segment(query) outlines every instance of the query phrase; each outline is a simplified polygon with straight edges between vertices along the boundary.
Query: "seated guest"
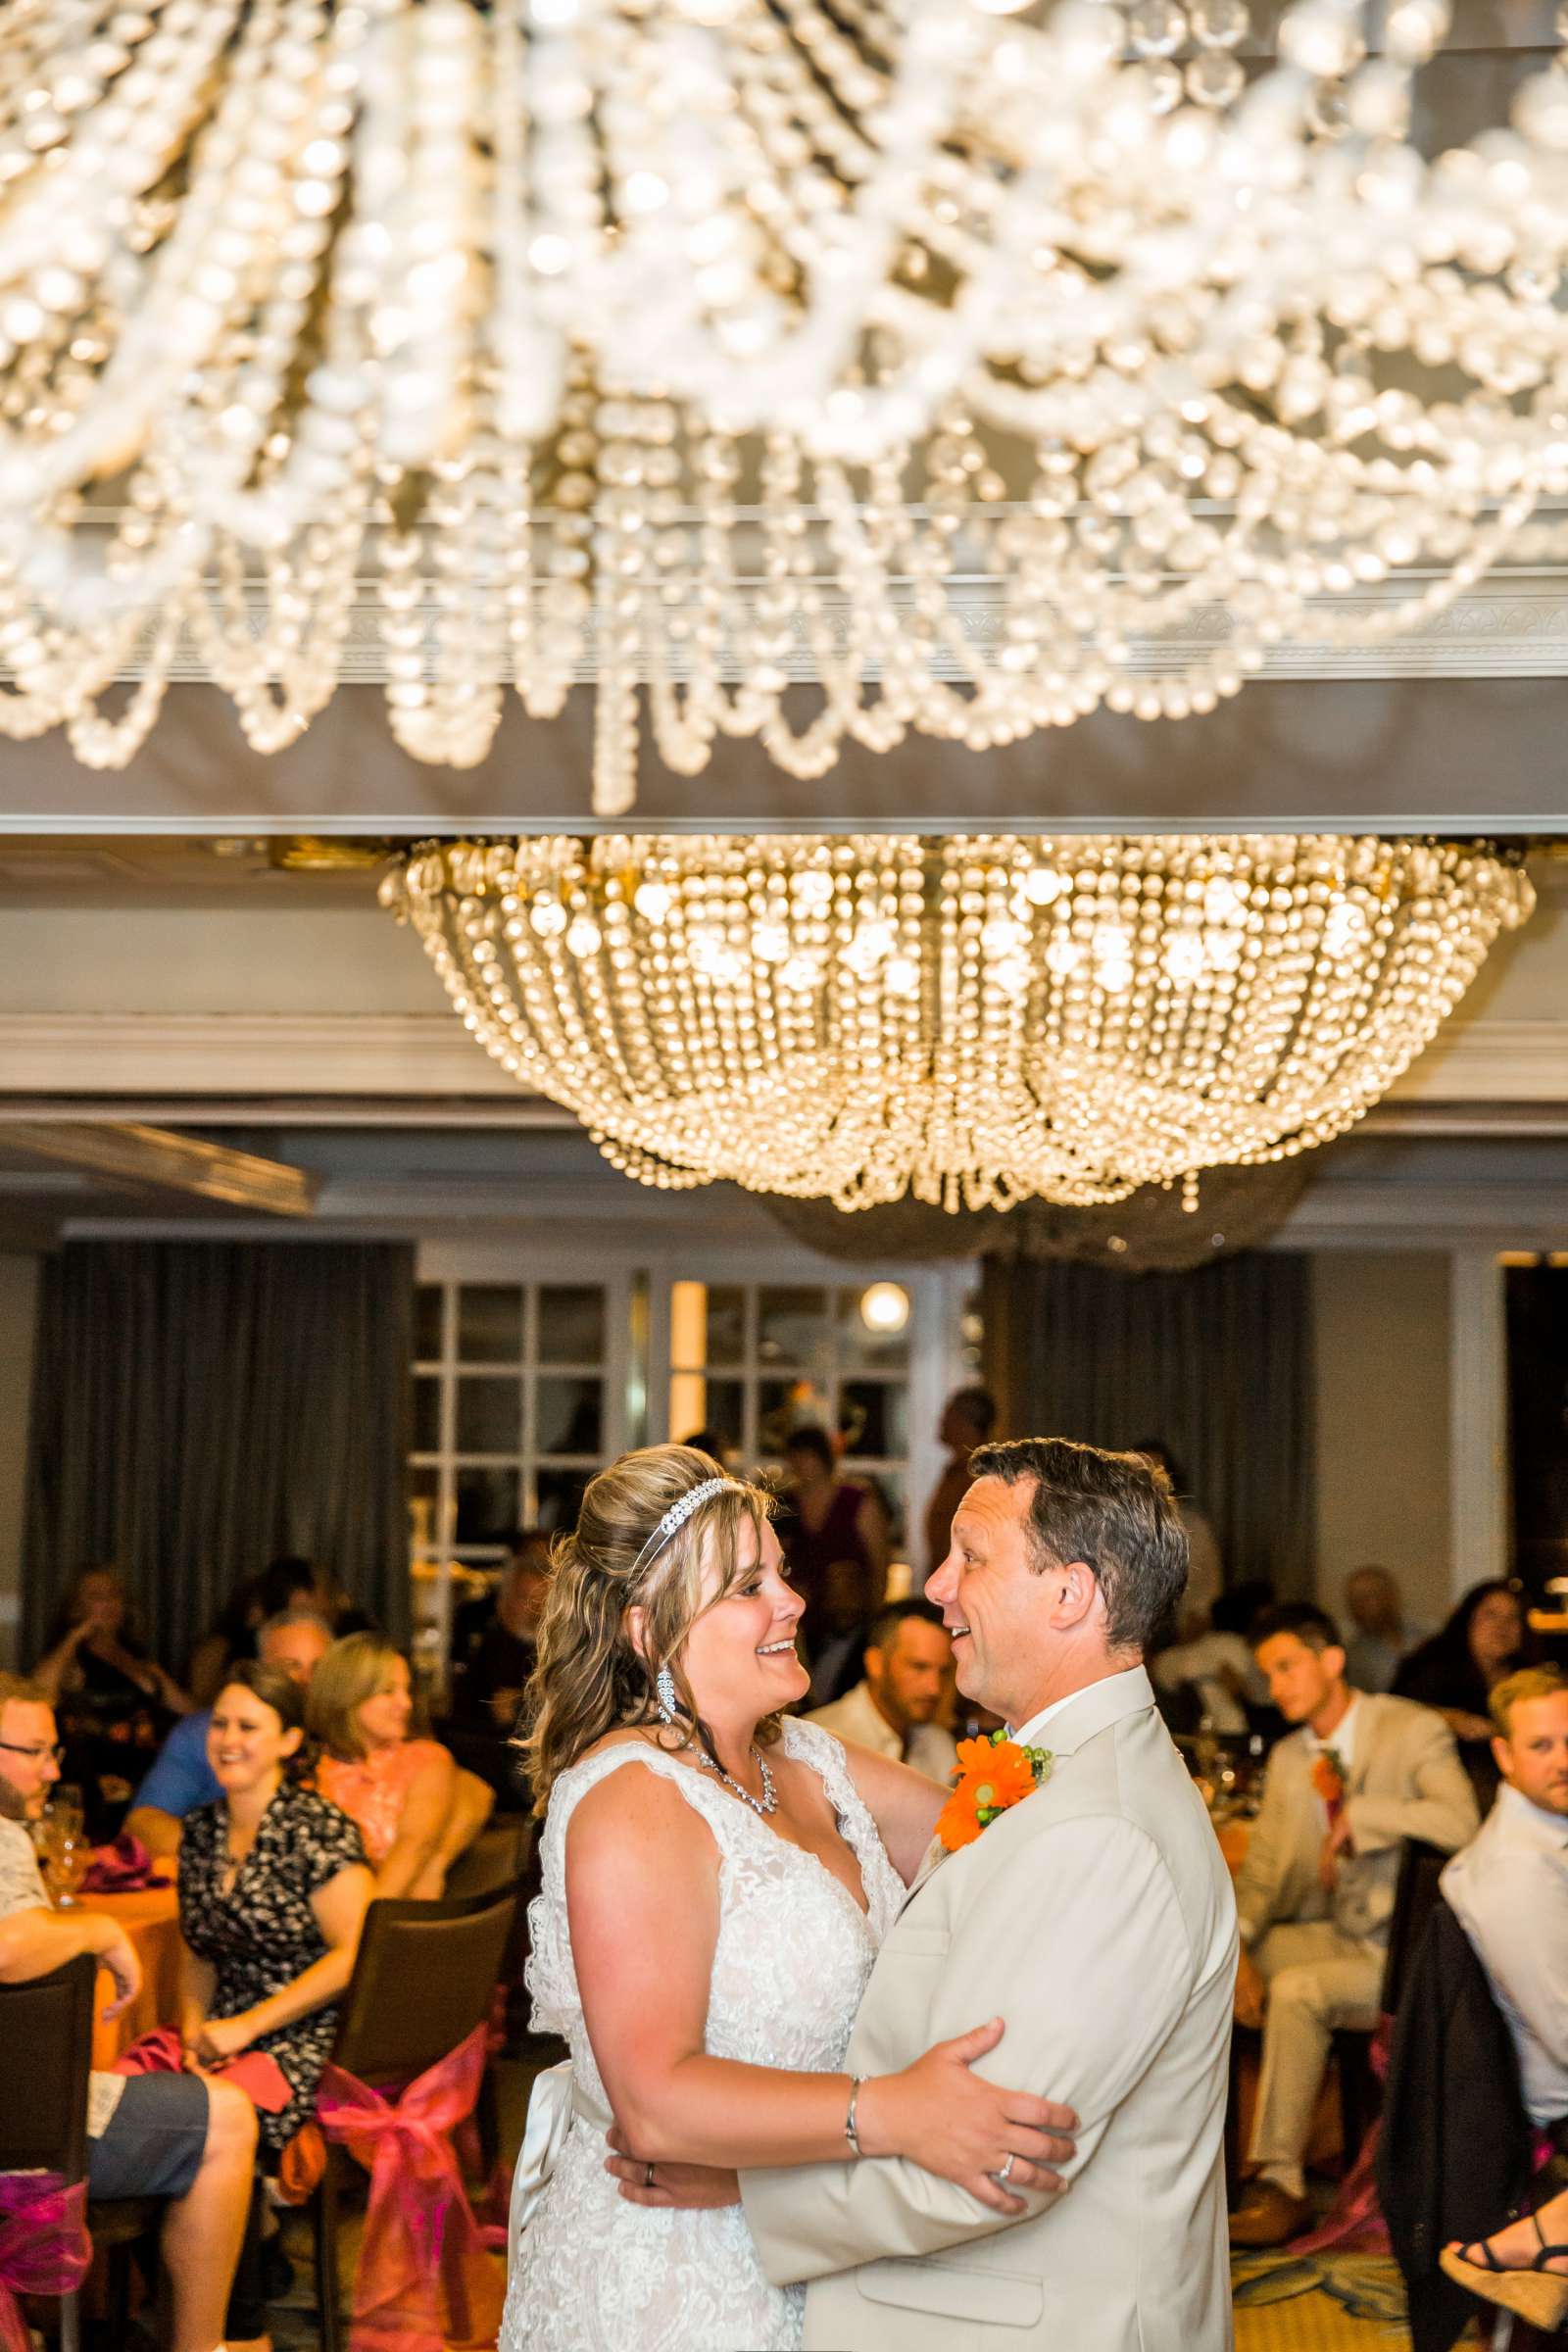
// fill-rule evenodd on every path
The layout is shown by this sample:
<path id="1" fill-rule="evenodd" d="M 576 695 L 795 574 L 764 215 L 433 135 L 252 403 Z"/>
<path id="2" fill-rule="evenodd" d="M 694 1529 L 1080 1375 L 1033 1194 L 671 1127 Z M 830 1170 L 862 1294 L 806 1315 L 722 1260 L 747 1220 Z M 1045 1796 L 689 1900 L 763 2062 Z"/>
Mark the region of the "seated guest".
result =
<path id="1" fill-rule="evenodd" d="M 198 1806 L 216 1802 L 221 1791 L 207 1755 L 211 1709 L 185 1716 L 174 1726 L 137 1793 L 125 1826 L 155 1858 L 177 1855 L 183 1819 Z M 316 1665 L 333 1639 L 329 1626 L 311 1610 L 288 1610 L 267 1622 L 256 1639 L 261 1662 L 281 1668 L 307 1689 Z"/>
<path id="2" fill-rule="evenodd" d="M 336 1807 L 302 1784 L 305 1699 L 299 1685 L 282 1668 L 251 1662 L 238 1666 L 214 1702 L 208 1753 L 221 1795 L 185 1818 L 177 1875 L 183 1953 L 179 2030 L 189 2069 L 215 2067 L 254 2047 L 274 2059 L 293 2094 L 284 2110 L 258 2118 L 264 2170 L 275 2171 L 281 2150 L 314 2112 L 318 2084 L 337 2033 L 339 2000 L 348 1983 L 373 1883 L 358 1829 Z"/>
<path id="3" fill-rule="evenodd" d="M 1236 1887 L 1242 1946 L 1237 1992 L 1237 2019 L 1263 2031 L 1262 2066 L 1250 2162 L 1255 2179 L 1231 2220 L 1233 2243 L 1271 2246 L 1300 2232 L 1311 2215 L 1303 2178 L 1304 2154 L 1335 2029 L 1375 2027 L 1402 1839 L 1413 1836 L 1451 1852 L 1472 1837 L 1479 1821 L 1474 1794 L 1446 1726 L 1432 1711 L 1387 1695 L 1359 1693 L 1347 1685 L 1345 1651 L 1332 1620 L 1310 1604 L 1282 1604 L 1258 1619 L 1250 1637 L 1276 1707 L 1297 1730 L 1280 1741 L 1268 1759 L 1262 1803 Z"/>
<path id="4" fill-rule="evenodd" d="M 1532 2122 L 1544 2132 L 1568 2119 L 1568 1685 L 1556 1668 L 1525 1670 L 1496 1685 L 1492 1694 L 1494 1759 L 1502 1782 L 1496 1802 L 1476 1838 L 1444 1869 L 1442 1887 L 1484 1966 L 1517 2048 L 1524 2100 Z"/>
<path id="5" fill-rule="evenodd" d="M 1394 1693 L 1440 1711 L 1459 1744 L 1459 1752 L 1485 1810 L 1497 1792 L 1497 1774 L 1492 1751 L 1493 1727 L 1489 1711 L 1491 1691 L 1518 1668 L 1532 1662 L 1521 1603 L 1511 1584 L 1495 1579 L 1472 1587 L 1438 1633 L 1402 1660 L 1393 1683 Z"/>
<path id="6" fill-rule="evenodd" d="M 225 2337 L 225 2312 L 251 2202 L 257 2133 L 256 2111 L 243 2091 L 219 2080 L 168 2073 L 130 2077 L 95 2073 L 89 2078 L 87 2184 L 95 2198 L 154 2197 L 166 2201 L 161 2246 L 173 2292 L 172 2352 L 211 2352 L 226 2343 L 229 2352 L 265 2352 L 265 2313 L 231 2314 Z M 108 1970 L 117 1988 L 111 2014 L 132 2001 L 141 1985 L 140 1963 L 122 1926 L 90 1908 L 60 1915 L 52 1909 L 24 1823 L 39 1816 L 58 1774 L 55 1716 L 40 1686 L 0 1674 L 0 1984 L 25 1984 L 47 1975 L 86 1952 Z"/>
<path id="7" fill-rule="evenodd" d="M 912 1598 L 884 1607 L 874 1619 L 863 1654 L 864 1679 L 842 1698 L 808 1716 L 844 1740 L 906 1762 L 934 1781 L 951 1783 L 958 1767 L 955 1739 L 937 1720 L 944 1704 L 953 1644 L 938 1609 L 924 1600 Z"/>
<path id="8" fill-rule="evenodd" d="M 88 1834 L 96 1843 L 117 1835 L 147 1756 L 156 1751 L 174 1719 L 189 1713 L 194 1703 L 147 1650 L 136 1628 L 128 1591 L 119 1571 L 109 1565 L 83 1569 L 71 1587 L 33 1676 L 55 1709 L 66 1752 L 67 1778 L 81 1785 Z"/>
<path id="9" fill-rule="evenodd" d="M 1247 1637 L 1253 1622 L 1274 1600 L 1274 1586 L 1260 1579 L 1226 1589 L 1212 1605 L 1210 1629 L 1190 1640 L 1157 1649 L 1147 1660 L 1160 1709 L 1173 1733 L 1183 1734 L 1203 1728 L 1223 1736 L 1241 1736 L 1265 1727 L 1276 1735 L 1280 1728 L 1268 1705 L 1268 1688 Z"/>
<path id="10" fill-rule="evenodd" d="M 1430 1637 L 1431 1628 L 1406 1619 L 1398 1585 L 1387 1568 L 1369 1563 L 1354 1570 L 1345 1580 L 1344 1594 L 1347 1613 L 1354 1629 L 1347 1644 L 1348 1676 L 1353 1688 L 1383 1693 L 1393 1689 L 1396 1675 L 1404 1658 Z"/>
<path id="11" fill-rule="evenodd" d="M 1481 1962 L 1515 2045 L 1524 2101 L 1532 2123 L 1563 2147 L 1568 2144 L 1568 1684 L 1555 1668 L 1523 1670 L 1494 1687 L 1491 1696 L 1494 1757 L 1501 1781 L 1497 1800 L 1476 1838 L 1446 1867 L 1441 1886 Z M 1442 2268 L 1459 2285 L 1520 2315 L 1544 2332 L 1554 2332 L 1568 2317 L 1568 2196 L 1566 2191 L 1479 2243 L 1446 2247 Z"/>
<path id="12" fill-rule="evenodd" d="M 300 1557 L 284 1555 L 237 1586 L 210 1633 L 197 1644 L 190 1661 L 188 1679 L 196 1705 L 208 1707 L 233 1666 L 257 1655 L 257 1640 L 261 1627 L 275 1616 L 297 1610 L 312 1611 L 336 1627 L 321 1579 L 313 1563 Z"/>
<path id="13" fill-rule="evenodd" d="M 466 1605 L 456 1613 L 453 1632 L 453 1697 L 448 1733 L 458 1757 L 501 1796 L 520 1800 L 517 1752 L 513 1739 L 535 1655 L 538 1627 L 551 1582 L 550 1539 L 541 1531 L 522 1531 L 516 1538 L 495 1592 Z"/>
<path id="14" fill-rule="evenodd" d="M 460 1769 L 447 1749 L 431 1739 L 410 1737 L 415 1704 L 408 1660 L 396 1646 L 379 1635 L 362 1632 L 334 1642 L 314 1673 L 309 1699 L 309 1727 L 321 1751 L 315 1775 L 317 1788 L 358 1825 L 375 1874 L 375 1895 L 439 1899 L 451 1862 L 471 1841 L 494 1806 L 494 1791 L 474 1775 Z"/>
<path id="15" fill-rule="evenodd" d="M 946 1400 L 937 1434 L 949 1456 L 926 1507 L 924 1532 L 928 1574 L 935 1573 L 945 1560 L 950 1547 L 953 1517 L 973 1480 L 968 1466 L 971 1453 L 991 1437 L 997 1420 L 997 1403 L 988 1390 L 975 1384 L 956 1390 Z"/>

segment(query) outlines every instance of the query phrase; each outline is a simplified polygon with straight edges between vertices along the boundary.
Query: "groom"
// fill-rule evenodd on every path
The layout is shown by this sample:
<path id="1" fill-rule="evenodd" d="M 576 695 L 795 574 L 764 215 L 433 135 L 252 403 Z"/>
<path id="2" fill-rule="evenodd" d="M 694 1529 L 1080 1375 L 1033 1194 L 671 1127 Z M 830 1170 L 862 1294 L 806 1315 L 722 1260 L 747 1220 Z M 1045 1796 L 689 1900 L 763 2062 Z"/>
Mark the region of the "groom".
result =
<path id="1" fill-rule="evenodd" d="M 1041 1438 L 980 1447 L 945 1560 L 925 1587 L 952 1631 L 959 1690 L 1005 1720 L 1019 1743 L 1051 1751 L 1049 1777 L 967 1843 L 925 1870 L 883 1946 L 859 2012 L 846 2065 L 862 2076 L 900 2070 L 930 2045 L 1001 2015 L 1006 2033 L 979 2067 L 987 2076 L 1070 2104 L 1081 2124 L 1061 2194 L 1026 2197 L 1010 2220 L 906 2161 L 876 2159 L 742 2175 L 742 2201 L 766 2273 L 776 2282 L 809 2280 L 805 2344 L 821 2352 L 1222 2352 L 1232 2341 L 1221 2137 L 1238 1944 L 1232 1886 L 1204 1809 L 1156 1713 L 1142 1654 L 1186 1584 L 1186 1542 L 1165 1476 L 1145 1458 Z"/>

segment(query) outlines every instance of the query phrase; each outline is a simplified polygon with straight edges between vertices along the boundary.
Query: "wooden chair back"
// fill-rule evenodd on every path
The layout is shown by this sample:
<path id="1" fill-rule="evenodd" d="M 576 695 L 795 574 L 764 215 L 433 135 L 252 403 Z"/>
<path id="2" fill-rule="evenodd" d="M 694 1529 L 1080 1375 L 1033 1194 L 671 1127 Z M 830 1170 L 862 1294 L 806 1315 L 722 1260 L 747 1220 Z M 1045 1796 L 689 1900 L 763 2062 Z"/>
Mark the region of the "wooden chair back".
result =
<path id="1" fill-rule="evenodd" d="M 514 1886 L 496 1892 L 435 1902 L 406 1899 L 373 1901 L 368 1907 L 333 2050 L 334 2062 L 368 2085 L 414 2077 L 452 2051 L 489 2015 L 518 1899 Z"/>
<path id="2" fill-rule="evenodd" d="M 69 2184 L 84 2179 L 87 2159 L 86 2131 L 96 1960 L 84 1953 L 44 1977 L 0 1989 L 0 2171 L 42 2170 L 62 2175 Z"/>
<path id="3" fill-rule="evenodd" d="M 534 1827 L 530 1821 L 512 1819 L 489 1824 L 454 1861 L 447 1875 L 445 1893 L 446 1900 L 462 1900 L 516 1888 L 525 1877 L 533 1842 Z"/>

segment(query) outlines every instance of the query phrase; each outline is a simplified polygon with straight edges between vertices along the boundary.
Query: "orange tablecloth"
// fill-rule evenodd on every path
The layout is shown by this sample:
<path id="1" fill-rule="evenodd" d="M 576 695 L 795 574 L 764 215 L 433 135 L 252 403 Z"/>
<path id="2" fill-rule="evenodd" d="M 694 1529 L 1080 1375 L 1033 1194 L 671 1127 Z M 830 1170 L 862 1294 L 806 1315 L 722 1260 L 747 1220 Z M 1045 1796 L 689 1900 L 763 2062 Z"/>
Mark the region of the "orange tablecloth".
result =
<path id="1" fill-rule="evenodd" d="M 1215 1828 L 1222 1854 L 1233 1877 L 1239 1872 L 1245 1860 L 1251 1835 L 1252 1823 L 1245 1817 L 1237 1817 Z"/>
<path id="2" fill-rule="evenodd" d="M 104 2004 L 114 1997 L 113 1982 L 105 1971 L 100 1971 L 96 1990 L 92 2057 L 93 2068 L 107 2071 L 133 2041 L 156 2027 L 177 2024 L 179 1939 L 177 1896 L 172 1884 L 132 1892 L 79 1895 L 75 1907 L 113 1918 L 124 1929 L 141 1962 L 144 1982 L 136 1998 L 121 2016 L 106 2021 L 101 2014 Z"/>

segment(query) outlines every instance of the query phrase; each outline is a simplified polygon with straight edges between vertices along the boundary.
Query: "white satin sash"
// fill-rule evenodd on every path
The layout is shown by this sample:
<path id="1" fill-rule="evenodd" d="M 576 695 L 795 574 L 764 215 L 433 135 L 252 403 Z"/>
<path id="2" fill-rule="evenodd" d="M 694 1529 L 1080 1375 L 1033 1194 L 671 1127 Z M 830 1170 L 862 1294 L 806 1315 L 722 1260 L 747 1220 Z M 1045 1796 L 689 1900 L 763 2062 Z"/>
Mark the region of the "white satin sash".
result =
<path id="1" fill-rule="evenodd" d="M 611 2118 L 577 2086 L 569 2059 L 539 2072 L 531 2090 L 522 2143 L 514 2171 L 509 2210 L 508 2242 L 509 2273 L 517 2263 L 523 2233 L 536 2213 L 559 2163 L 574 2113 L 603 2132 L 608 2132 Z"/>

